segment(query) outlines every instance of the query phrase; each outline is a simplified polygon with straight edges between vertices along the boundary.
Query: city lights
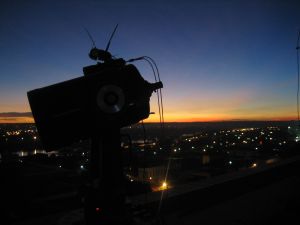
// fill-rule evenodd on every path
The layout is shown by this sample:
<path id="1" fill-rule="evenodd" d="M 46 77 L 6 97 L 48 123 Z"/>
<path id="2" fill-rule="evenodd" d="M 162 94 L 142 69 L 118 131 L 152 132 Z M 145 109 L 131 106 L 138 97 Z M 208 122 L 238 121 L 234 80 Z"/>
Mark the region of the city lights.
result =
<path id="1" fill-rule="evenodd" d="M 97 207 L 96 206 L 96 210 L 95 208 L 96 212 L 100 212 L 101 210 L 101 208 Z"/>
<path id="2" fill-rule="evenodd" d="M 161 186 L 161 190 L 166 190 L 168 187 L 168 185 L 166 181 L 164 181 Z"/>
<path id="3" fill-rule="evenodd" d="M 251 167 L 253 168 L 257 167 L 257 164 L 255 163 L 253 163 Z"/>
<path id="4" fill-rule="evenodd" d="M 185 134 L 179 130 L 175 136 L 166 144 L 161 142 L 156 133 L 152 136 L 147 137 L 147 145 L 144 145 L 144 141 L 140 137 L 132 140 L 132 147 L 125 141 L 121 147 L 129 149 L 132 148 L 131 153 L 127 150 L 123 154 L 132 154 L 139 159 L 141 156 L 145 157 L 146 165 L 150 167 L 143 168 L 140 164 L 137 173 L 133 173 L 132 168 L 128 168 L 128 182 L 133 182 L 137 183 L 141 182 L 148 183 L 153 191 L 159 191 L 172 188 L 165 180 L 167 165 L 166 157 L 172 155 L 173 159 L 169 169 L 168 180 L 173 180 L 177 182 L 192 181 L 202 180 L 205 177 L 215 176 L 210 168 L 218 167 L 222 173 L 230 173 L 233 171 L 241 171 L 245 169 L 257 168 L 261 161 L 263 165 L 271 164 L 280 160 L 281 154 L 286 154 L 291 146 L 295 146 L 300 141 L 299 134 L 291 136 L 291 128 L 289 131 L 275 127 L 231 129 L 215 130 L 210 130 L 206 132 L 200 127 L 201 132 L 197 132 Z M 60 155 L 59 151 L 51 152 L 45 152 L 41 147 L 36 129 L 30 128 L 29 130 L 25 125 L 25 129 L 15 128 L 7 130 L 3 129 L 0 130 L 0 139 L 5 146 L 13 142 L 17 147 L 16 142 L 21 146 L 16 153 L 18 157 L 17 159 L 19 163 L 24 162 L 22 166 L 26 165 L 27 159 L 34 160 L 49 160 L 49 166 L 52 162 L 54 167 L 57 171 L 59 168 L 70 169 L 79 174 L 83 174 L 87 169 L 89 152 L 89 145 L 85 145 L 81 146 L 82 142 L 71 151 L 69 150 Z M 65 162 L 65 159 L 75 162 L 71 165 Z M 187 172 L 183 165 L 188 165 L 190 169 Z M 1 162 L 6 158 L 2 157 Z M 194 164 L 198 169 L 193 168 Z M 131 127 L 132 132 L 135 128 Z M 58 157 L 49 157 L 51 156 L 60 156 Z M 35 155 L 35 157 L 29 157 Z"/>

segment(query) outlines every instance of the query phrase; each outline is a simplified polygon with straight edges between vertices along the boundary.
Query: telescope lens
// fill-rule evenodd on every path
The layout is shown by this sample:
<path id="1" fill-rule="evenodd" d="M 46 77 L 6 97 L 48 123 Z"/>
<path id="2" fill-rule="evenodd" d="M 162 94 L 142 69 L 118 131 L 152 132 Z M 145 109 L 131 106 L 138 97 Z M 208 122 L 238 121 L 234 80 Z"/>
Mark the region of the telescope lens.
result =
<path id="1" fill-rule="evenodd" d="M 125 97 L 124 93 L 121 88 L 115 85 L 106 85 L 102 87 L 101 87 L 97 95 L 97 104 L 99 108 L 102 112 L 109 113 L 116 113 L 120 112 L 123 108 L 125 104 Z"/>
<path id="2" fill-rule="evenodd" d="M 118 96 L 114 93 L 110 92 L 112 93 L 107 93 L 105 97 L 104 96 L 104 101 L 109 105 L 115 105 L 118 101 Z"/>

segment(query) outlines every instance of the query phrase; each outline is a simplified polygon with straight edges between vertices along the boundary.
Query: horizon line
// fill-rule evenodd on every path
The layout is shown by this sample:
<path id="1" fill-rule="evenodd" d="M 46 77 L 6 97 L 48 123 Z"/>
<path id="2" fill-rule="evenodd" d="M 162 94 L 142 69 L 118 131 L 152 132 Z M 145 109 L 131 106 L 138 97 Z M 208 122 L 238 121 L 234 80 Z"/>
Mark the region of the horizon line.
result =
<path id="1" fill-rule="evenodd" d="M 237 122 L 297 122 L 297 120 L 295 119 L 293 120 L 223 120 L 205 121 L 178 121 L 164 122 L 165 124 L 178 123 L 220 123 Z M 18 122 L 14 121 L 8 122 L 1 121 L 1 118 L 0 121 L 0 125 L 11 124 L 37 124 L 33 121 L 34 122 Z M 158 124 L 161 122 L 155 122 L 151 121 L 151 122 L 144 121 L 144 123 L 151 124 Z M 126 127 L 131 126 L 140 123 L 140 122 L 130 125 L 129 125 Z"/>
<path id="2" fill-rule="evenodd" d="M 172 122 L 167 119 L 166 119 L 165 123 L 204 123 L 225 122 L 289 122 L 298 121 L 298 119 L 294 116 L 287 116 L 268 118 L 262 116 L 262 118 L 257 117 L 252 119 L 250 118 L 240 119 L 242 118 L 224 119 L 213 119 L 181 118 L 172 118 Z M 33 117 L 32 112 L 0 112 L 0 124 L 24 124 L 28 123 L 29 124 L 34 124 L 35 122 Z M 159 120 L 148 117 L 147 119 L 143 120 L 145 124 L 146 123 L 159 123 Z"/>

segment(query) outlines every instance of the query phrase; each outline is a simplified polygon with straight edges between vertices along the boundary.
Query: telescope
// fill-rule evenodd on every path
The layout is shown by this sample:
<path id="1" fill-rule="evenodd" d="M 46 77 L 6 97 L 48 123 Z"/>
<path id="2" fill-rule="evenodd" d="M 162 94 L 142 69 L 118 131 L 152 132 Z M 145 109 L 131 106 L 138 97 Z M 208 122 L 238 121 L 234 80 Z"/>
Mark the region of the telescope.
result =
<path id="1" fill-rule="evenodd" d="M 128 217 L 128 210 L 126 206 L 124 189 L 124 178 L 122 158 L 120 129 L 147 118 L 150 113 L 150 98 L 153 92 L 163 87 L 162 81 L 151 83 L 145 80 L 134 65 L 127 63 L 142 59 L 141 57 L 126 61 L 121 58 L 114 58 L 108 50 L 111 39 L 117 27 L 116 27 L 105 50 L 94 47 L 90 50 L 89 57 L 98 62 L 93 65 L 83 67 L 83 76 L 30 91 L 27 94 L 29 102 L 39 135 L 44 149 L 49 151 L 67 146 L 84 139 L 91 139 L 90 159 L 89 163 L 90 181 L 90 188 L 86 192 L 84 199 L 85 220 L 87 225 L 106 224 L 118 224 L 122 221 L 126 221 Z"/>
<path id="2" fill-rule="evenodd" d="M 83 76 L 48 86 L 29 91 L 27 94 L 32 113 L 44 148 L 48 151 L 59 148 L 64 147 L 78 141 L 90 138 L 96 128 L 99 132 L 105 132 L 105 129 L 113 127 L 120 128 L 133 124 L 148 117 L 150 112 L 149 102 L 152 93 L 163 86 L 161 82 L 150 83 L 143 78 L 136 67 L 132 64 L 128 64 L 121 58 L 114 60 L 109 52 L 96 48 L 92 48 L 89 55 L 93 59 L 99 61 L 94 65 L 83 67 Z"/>

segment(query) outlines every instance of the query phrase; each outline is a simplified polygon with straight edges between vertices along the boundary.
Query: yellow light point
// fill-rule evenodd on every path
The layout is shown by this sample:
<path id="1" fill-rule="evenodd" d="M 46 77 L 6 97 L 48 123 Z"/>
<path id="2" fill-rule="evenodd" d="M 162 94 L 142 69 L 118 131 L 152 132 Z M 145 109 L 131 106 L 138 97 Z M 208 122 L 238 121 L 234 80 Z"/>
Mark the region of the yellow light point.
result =
<path id="1" fill-rule="evenodd" d="M 164 181 L 161 187 L 163 190 L 166 189 L 167 189 L 167 183 L 165 182 Z"/>
<path id="2" fill-rule="evenodd" d="M 252 166 L 253 168 L 257 167 L 257 164 L 255 163 L 254 162 Z"/>

